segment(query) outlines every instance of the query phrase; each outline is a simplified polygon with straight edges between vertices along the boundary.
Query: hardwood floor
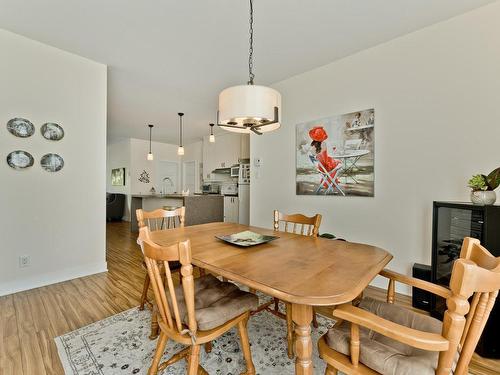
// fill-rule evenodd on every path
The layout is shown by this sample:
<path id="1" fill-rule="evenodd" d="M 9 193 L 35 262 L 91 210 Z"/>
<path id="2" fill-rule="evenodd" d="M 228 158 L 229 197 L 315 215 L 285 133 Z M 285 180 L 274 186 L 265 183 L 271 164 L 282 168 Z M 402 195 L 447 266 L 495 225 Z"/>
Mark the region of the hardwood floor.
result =
<path id="1" fill-rule="evenodd" d="M 0 375 L 29 375 L 64 374 L 53 338 L 138 305 L 140 298 L 144 273 L 141 267 L 142 256 L 136 242 L 136 235 L 131 234 L 126 223 L 110 223 L 107 227 L 107 259 L 109 272 L 94 275 L 52 285 L 6 296 L 0 297 Z"/>
<path id="2" fill-rule="evenodd" d="M 138 305 L 141 295 L 144 272 L 141 266 L 142 256 L 136 242 L 136 235 L 130 232 L 128 223 L 107 223 L 107 252 L 108 272 L 72 280 L 11 295 L 0 297 L 0 375 L 25 375 L 64 374 L 53 338 Z M 500 362 L 476 358 L 471 367 L 471 373 L 481 375 L 500 374 Z M 384 298 L 383 291 L 371 287 L 365 294 L 378 298 Z M 409 297 L 397 295 L 397 302 L 407 305 L 412 305 Z M 324 309 L 319 312 L 325 313 Z"/>

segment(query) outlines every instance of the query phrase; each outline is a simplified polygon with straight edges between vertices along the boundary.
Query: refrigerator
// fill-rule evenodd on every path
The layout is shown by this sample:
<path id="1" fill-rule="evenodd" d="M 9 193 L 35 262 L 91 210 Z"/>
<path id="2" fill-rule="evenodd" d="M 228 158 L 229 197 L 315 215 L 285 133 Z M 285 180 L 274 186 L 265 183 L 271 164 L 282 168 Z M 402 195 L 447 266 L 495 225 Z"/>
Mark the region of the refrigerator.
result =
<path id="1" fill-rule="evenodd" d="M 239 211 L 239 224 L 249 225 L 250 221 L 250 164 L 240 164 L 238 182 L 238 189 Z"/>

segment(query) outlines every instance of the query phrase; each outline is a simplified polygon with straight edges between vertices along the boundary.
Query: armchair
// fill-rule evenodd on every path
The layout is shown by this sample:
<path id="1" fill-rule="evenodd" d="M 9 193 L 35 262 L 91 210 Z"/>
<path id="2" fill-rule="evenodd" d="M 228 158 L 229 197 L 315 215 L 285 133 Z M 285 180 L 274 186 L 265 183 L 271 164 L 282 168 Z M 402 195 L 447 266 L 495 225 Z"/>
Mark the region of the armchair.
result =
<path id="1" fill-rule="evenodd" d="M 500 257 L 494 258 L 476 239 L 465 238 L 460 257 L 454 265 L 449 289 L 387 270 L 382 271 L 381 275 L 389 279 L 387 302 L 378 301 L 368 298 L 363 299 L 359 305 L 346 304 L 339 306 L 333 311 L 333 316 L 340 321 L 318 343 L 320 355 L 327 363 L 326 375 L 334 375 L 339 370 L 347 374 L 429 374 L 448 375 L 452 373 L 460 375 L 467 374 L 469 364 L 478 341 L 486 323 L 500 288 Z M 423 289 L 446 299 L 448 309 L 445 313 L 443 322 L 426 315 L 394 305 L 395 281 Z M 471 305 L 467 300 L 473 295 Z"/>

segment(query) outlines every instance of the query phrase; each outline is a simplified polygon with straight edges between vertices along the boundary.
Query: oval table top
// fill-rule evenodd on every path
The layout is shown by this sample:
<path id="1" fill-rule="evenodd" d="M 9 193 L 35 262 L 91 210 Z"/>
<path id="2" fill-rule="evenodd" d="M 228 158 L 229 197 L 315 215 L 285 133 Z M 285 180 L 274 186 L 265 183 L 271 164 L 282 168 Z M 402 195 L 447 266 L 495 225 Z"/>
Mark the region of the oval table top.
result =
<path id="1" fill-rule="evenodd" d="M 193 264 L 214 273 L 243 284 L 272 296 L 291 303 L 309 305 L 336 305 L 349 302 L 358 296 L 374 278 L 394 257 L 386 250 L 370 245 L 312 237 L 231 223 L 210 223 L 152 232 L 150 238 L 161 246 L 188 239 L 191 241 Z M 279 238 L 269 243 L 248 247 L 238 247 L 215 238 L 216 235 L 226 235 L 240 232 L 248 230 L 261 234 L 279 236 Z"/>

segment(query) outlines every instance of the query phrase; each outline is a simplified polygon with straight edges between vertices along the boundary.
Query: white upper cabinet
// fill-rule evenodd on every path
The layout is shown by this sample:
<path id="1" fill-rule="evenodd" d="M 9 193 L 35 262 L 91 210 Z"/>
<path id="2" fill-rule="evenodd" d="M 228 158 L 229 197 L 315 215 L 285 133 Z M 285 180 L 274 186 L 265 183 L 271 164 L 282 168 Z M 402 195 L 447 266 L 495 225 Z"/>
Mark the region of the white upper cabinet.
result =
<path id="1" fill-rule="evenodd" d="M 215 143 L 210 143 L 208 135 L 203 138 L 203 176 L 204 180 L 210 180 L 210 174 L 214 169 L 221 168 L 228 168 L 233 165 L 238 164 L 240 159 L 249 159 L 249 135 L 245 134 L 229 133 L 230 132 L 216 135 L 215 139 Z"/>

